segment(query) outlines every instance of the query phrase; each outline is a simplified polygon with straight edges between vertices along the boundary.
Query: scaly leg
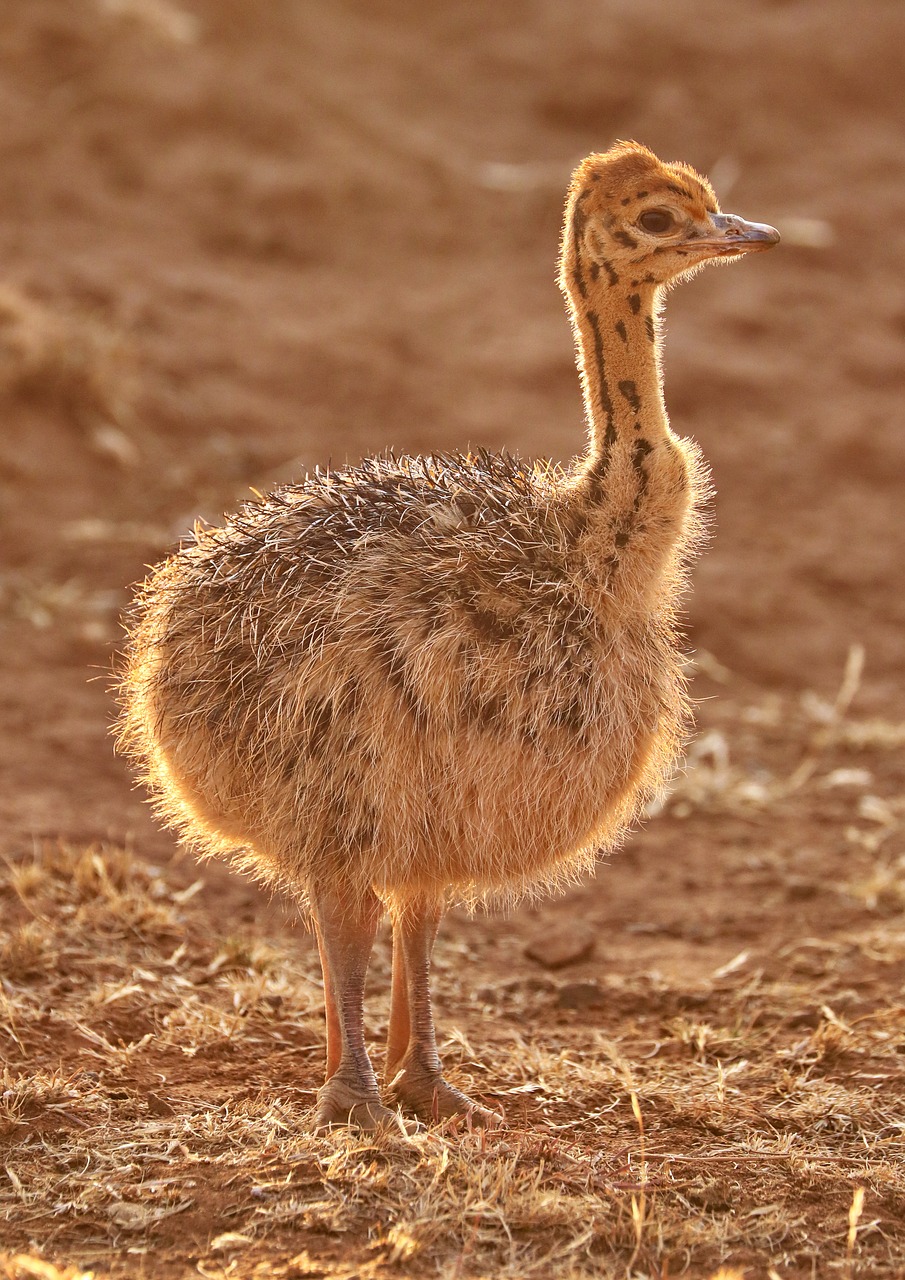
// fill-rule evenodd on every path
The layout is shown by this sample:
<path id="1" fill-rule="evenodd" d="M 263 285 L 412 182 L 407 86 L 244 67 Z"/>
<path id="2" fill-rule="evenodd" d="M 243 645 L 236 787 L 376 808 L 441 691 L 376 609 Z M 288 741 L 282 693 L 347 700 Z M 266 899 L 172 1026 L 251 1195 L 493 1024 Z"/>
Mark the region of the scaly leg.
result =
<path id="1" fill-rule="evenodd" d="M 400 909 L 394 916 L 393 979 L 385 1074 L 390 1098 L 428 1122 L 457 1115 L 468 1116 L 474 1125 L 488 1125 L 498 1122 L 498 1117 L 443 1080 L 436 1042 L 429 987 L 430 959 L 442 912 L 441 902 L 423 898 Z"/>
<path id="2" fill-rule="evenodd" d="M 393 956 L 390 1016 L 387 1037 L 385 1064 L 385 1079 L 387 1084 L 391 1083 L 394 1073 L 409 1047 L 411 1036 L 406 970 L 403 953 L 399 922 L 394 917 L 393 926 Z M 390 1070 L 393 1063 L 395 1070 Z"/>
<path id="3" fill-rule="evenodd" d="M 377 1080 L 365 1046 L 363 1019 L 363 1000 L 366 974 L 372 946 L 382 911 L 381 903 L 370 890 L 359 900 L 344 897 L 330 890 L 319 890 L 312 900 L 323 972 L 327 1021 L 327 1059 L 326 1082 L 319 1092 L 314 1124 L 319 1131 L 334 1125 L 350 1125 L 369 1132 L 381 1127 L 401 1129 L 398 1116 L 380 1104 Z"/>
<path id="4" fill-rule="evenodd" d="M 336 1072 L 340 1063 L 342 1051 L 342 1038 L 338 1007 L 331 977 L 328 957 L 320 929 L 315 918 L 315 931 L 323 978 L 326 1025 L 326 1057 L 325 1080 L 329 1080 Z"/>

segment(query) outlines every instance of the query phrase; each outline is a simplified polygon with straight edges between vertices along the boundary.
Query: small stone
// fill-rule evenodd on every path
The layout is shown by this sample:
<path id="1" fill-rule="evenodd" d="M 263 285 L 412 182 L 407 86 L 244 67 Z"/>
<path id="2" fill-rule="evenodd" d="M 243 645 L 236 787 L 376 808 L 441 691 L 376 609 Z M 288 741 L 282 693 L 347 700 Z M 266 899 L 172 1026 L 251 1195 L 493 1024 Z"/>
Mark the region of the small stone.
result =
<path id="1" fill-rule="evenodd" d="M 558 969 L 586 958 L 592 952 L 595 941 L 595 934 L 586 926 L 579 925 L 557 930 L 551 930 L 530 941 L 525 949 L 525 954 L 548 969 Z"/>
<path id="2" fill-rule="evenodd" d="M 173 1116 L 175 1112 L 174 1108 L 165 1099 L 160 1097 L 152 1092 L 148 1092 L 145 1096 L 148 1109 L 151 1114 L 162 1116 Z"/>
<path id="3" fill-rule="evenodd" d="M 819 895 L 820 887 L 818 883 L 803 877 L 791 875 L 786 878 L 785 885 L 786 898 L 791 901 L 807 901 Z"/>
<path id="4" fill-rule="evenodd" d="M 564 1009 L 585 1009 L 602 1006 L 605 1002 L 605 995 L 596 982 L 575 982 L 565 984 L 560 988 L 556 1002 L 558 1007 Z"/>

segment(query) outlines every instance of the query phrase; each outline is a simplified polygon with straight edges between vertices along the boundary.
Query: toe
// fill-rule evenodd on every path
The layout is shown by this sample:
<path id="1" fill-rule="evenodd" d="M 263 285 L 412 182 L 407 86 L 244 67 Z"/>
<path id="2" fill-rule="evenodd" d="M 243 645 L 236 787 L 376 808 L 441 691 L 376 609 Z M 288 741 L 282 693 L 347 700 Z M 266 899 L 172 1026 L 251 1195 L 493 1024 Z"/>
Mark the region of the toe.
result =
<path id="1" fill-rule="evenodd" d="M 419 1129 L 417 1123 L 405 1121 L 398 1113 L 376 1102 L 368 1100 L 348 1108 L 322 1103 L 317 1106 L 314 1117 L 314 1128 L 316 1133 L 322 1134 L 334 1128 L 346 1127 L 364 1133 L 387 1132 L 408 1136 Z"/>
<path id="2" fill-rule="evenodd" d="M 399 1080 L 390 1091 L 391 1100 L 407 1110 L 414 1112 L 420 1119 L 429 1124 L 456 1118 L 469 1127 L 490 1129 L 502 1124 L 502 1117 L 480 1105 L 462 1091 L 450 1085 L 441 1077 L 423 1080 L 405 1079 Z"/>
<path id="3" fill-rule="evenodd" d="M 314 1115 L 314 1128 L 316 1133 L 323 1133 L 334 1127 L 349 1127 L 365 1133 L 383 1131 L 406 1135 L 416 1130 L 417 1126 L 404 1121 L 397 1112 L 382 1105 L 378 1099 L 369 1094 L 363 1095 L 332 1079 L 324 1085 L 319 1093 Z"/>
<path id="4" fill-rule="evenodd" d="M 437 1093 L 437 1104 L 431 1106 L 431 1119 L 435 1121 L 450 1120 L 458 1120 L 466 1128 L 494 1129 L 502 1124 L 502 1116 L 479 1104 L 466 1094 L 444 1083 L 445 1088 Z"/>

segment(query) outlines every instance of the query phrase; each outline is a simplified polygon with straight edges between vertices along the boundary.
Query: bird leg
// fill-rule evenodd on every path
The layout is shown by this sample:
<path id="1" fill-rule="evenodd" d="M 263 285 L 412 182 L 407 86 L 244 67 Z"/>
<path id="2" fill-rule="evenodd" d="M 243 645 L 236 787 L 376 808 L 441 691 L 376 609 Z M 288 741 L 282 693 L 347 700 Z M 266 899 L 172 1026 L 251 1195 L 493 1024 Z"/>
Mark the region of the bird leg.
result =
<path id="1" fill-rule="evenodd" d="M 326 1082 L 319 1091 L 315 1114 L 315 1128 L 320 1131 L 334 1125 L 349 1125 L 368 1131 L 384 1128 L 402 1129 L 398 1116 L 380 1104 L 377 1080 L 365 1046 L 363 1018 L 363 999 L 368 962 L 383 907 L 372 891 L 357 899 L 323 889 L 311 899 L 324 980 L 327 1027 L 327 1053 Z"/>
<path id="2" fill-rule="evenodd" d="M 401 908 L 393 915 L 393 972 L 390 1023 L 388 1031 L 385 1076 L 391 1100 L 412 1111 L 427 1122 L 458 1115 L 468 1116 L 474 1125 L 491 1125 L 499 1118 L 444 1081 L 437 1049 L 429 986 L 430 959 L 442 912 L 442 905 L 437 899 L 420 899 Z"/>
<path id="3" fill-rule="evenodd" d="M 340 1063 L 342 1051 L 342 1035 L 337 1002 L 334 990 L 328 957 L 321 931 L 315 918 L 315 931 L 323 978 L 326 1027 L 326 1058 L 325 1081 L 329 1080 L 336 1072 Z"/>

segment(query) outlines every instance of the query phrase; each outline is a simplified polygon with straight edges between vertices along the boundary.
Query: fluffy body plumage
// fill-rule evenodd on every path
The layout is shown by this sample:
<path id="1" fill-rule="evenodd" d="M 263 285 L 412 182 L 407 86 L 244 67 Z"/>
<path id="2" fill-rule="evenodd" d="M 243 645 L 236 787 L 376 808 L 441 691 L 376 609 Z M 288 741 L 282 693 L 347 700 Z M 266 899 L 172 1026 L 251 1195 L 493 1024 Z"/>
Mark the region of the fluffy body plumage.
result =
<path id="1" fill-rule="evenodd" d="M 528 467 L 508 457 L 388 459 L 288 486 L 261 503 L 249 504 L 219 529 L 204 531 L 153 575 L 140 599 L 132 643 L 125 739 L 142 759 L 161 814 L 202 851 L 229 857 L 303 893 L 313 878 L 330 878 L 356 892 L 371 884 L 386 901 L 450 889 L 462 897 L 518 892 L 573 875 L 613 842 L 672 765 L 687 713 L 672 617 L 676 557 L 654 593 L 626 599 L 615 583 L 632 565 L 602 568 L 594 534 L 562 491 L 569 479 L 549 467 Z M 676 495 L 675 521 L 683 521 L 688 491 Z"/>
<path id="2" fill-rule="evenodd" d="M 218 529 L 205 529 L 150 576 L 136 602 L 121 684 L 120 742 L 141 768 L 163 818 L 201 852 L 225 857 L 310 899 L 318 930 L 327 997 L 328 1067 L 317 1122 L 388 1123 L 363 1041 L 361 1002 L 368 955 L 383 901 L 394 918 L 394 982 L 386 1066 L 392 1098 L 424 1116 L 470 1112 L 490 1118 L 440 1077 L 427 984 L 429 958 L 444 899 L 514 895 L 567 882 L 615 843 L 673 767 L 689 719 L 676 621 L 688 560 L 699 542 L 707 478 L 697 448 L 671 432 L 662 401 L 658 321 L 664 288 L 702 263 L 775 244 L 776 232 L 720 213 L 710 185 L 686 165 L 665 165 L 638 144 L 623 144 L 578 166 L 567 201 L 559 274 L 572 320 L 589 429 L 588 452 L 567 470 L 493 455 L 384 459 L 312 477 L 245 506 Z"/>

